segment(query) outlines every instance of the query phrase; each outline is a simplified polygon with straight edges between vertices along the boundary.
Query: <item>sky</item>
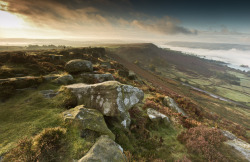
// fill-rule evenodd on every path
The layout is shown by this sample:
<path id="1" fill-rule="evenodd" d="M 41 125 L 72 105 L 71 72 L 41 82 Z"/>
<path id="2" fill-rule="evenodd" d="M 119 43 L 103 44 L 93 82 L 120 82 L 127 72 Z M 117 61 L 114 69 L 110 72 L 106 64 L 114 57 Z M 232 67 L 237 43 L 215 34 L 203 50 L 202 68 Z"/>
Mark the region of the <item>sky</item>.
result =
<path id="1" fill-rule="evenodd" d="M 150 42 L 157 41 L 183 41 L 216 42 L 244 44 L 250 44 L 250 1 L 246 1 L 238 0 L 236 1 L 224 0 L 138 0 L 0 0 L 0 38 L 11 38 L 68 39 L 75 40 L 108 39 L 141 40 Z"/>

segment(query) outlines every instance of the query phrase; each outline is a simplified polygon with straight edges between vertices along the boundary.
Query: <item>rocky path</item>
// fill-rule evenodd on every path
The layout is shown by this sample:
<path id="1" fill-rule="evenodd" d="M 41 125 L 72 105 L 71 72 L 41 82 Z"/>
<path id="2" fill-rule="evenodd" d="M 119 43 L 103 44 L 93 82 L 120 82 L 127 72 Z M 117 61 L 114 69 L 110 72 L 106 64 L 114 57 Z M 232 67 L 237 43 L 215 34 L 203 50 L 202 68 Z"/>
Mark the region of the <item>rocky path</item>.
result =
<path id="1" fill-rule="evenodd" d="M 151 73 L 146 70 L 145 70 L 134 64 L 129 62 L 122 58 L 117 55 L 113 54 L 109 54 L 110 57 L 124 66 L 128 69 L 135 72 L 136 74 L 153 84 L 156 88 L 162 92 L 167 95 L 173 96 L 178 94 L 176 93 L 167 86 L 165 82 L 158 77 L 158 76 Z"/>

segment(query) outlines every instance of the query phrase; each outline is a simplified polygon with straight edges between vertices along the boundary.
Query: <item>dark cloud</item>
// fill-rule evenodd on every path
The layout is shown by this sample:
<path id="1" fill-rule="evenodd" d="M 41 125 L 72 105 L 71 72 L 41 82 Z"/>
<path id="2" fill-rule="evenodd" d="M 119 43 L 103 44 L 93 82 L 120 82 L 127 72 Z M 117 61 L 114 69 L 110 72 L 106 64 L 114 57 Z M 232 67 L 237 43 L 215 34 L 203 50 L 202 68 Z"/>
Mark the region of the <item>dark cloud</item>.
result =
<path id="1" fill-rule="evenodd" d="M 180 26 L 180 22 L 178 20 L 170 18 L 171 17 L 165 17 L 161 19 L 154 18 L 146 21 L 134 20 L 132 24 L 137 27 L 153 32 L 155 32 L 168 35 L 171 34 L 180 34 L 178 33 L 185 34 L 197 34 L 197 31 L 195 30 L 191 30 L 187 28 Z"/>
<path id="2" fill-rule="evenodd" d="M 42 27 L 48 27 L 68 32 L 81 32 L 84 30 L 85 32 L 92 31 L 114 31 L 118 28 L 125 28 L 125 27 L 149 31 L 154 33 L 167 34 L 196 34 L 197 32 L 181 26 L 180 21 L 167 17 L 161 19 L 150 16 L 143 13 L 138 12 L 134 10 L 133 5 L 130 0 L 61 0 L 15 0 L 4 0 L 9 4 L 5 8 L 7 11 L 21 15 L 29 22 L 37 26 Z"/>

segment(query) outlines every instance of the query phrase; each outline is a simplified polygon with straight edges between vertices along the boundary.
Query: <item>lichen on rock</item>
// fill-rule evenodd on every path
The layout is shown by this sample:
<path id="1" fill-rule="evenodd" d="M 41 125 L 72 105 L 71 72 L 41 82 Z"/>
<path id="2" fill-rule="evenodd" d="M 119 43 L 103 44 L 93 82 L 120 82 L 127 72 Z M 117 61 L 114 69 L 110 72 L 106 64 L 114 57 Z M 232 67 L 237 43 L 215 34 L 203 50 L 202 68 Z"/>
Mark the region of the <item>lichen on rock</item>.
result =
<path id="1" fill-rule="evenodd" d="M 87 107 L 94 108 L 100 111 L 103 115 L 107 116 L 118 117 L 122 117 L 123 125 L 128 126 L 130 125 L 130 118 L 128 112 L 128 110 L 138 103 L 144 98 L 144 94 L 143 91 L 135 87 L 129 85 L 125 85 L 120 83 L 116 81 L 108 81 L 106 82 L 95 84 L 84 84 L 82 83 L 65 86 L 66 87 L 64 88 L 69 90 L 77 97 L 78 105 L 84 104 Z"/>
<path id="2" fill-rule="evenodd" d="M 164 123 L 164 124 L 168 125 L 170 122 L 169 118 L 165 115 L 151 108 L 148 108 L 147 110 L 147 114 L 151 121 L 156 122 L 163 121 Z"/>
<path id="3" fill-rule="evenodd" d="M 85 108 L 83 105 L 79 105 L 79 106 L 64 112 L 63 115 L 66 122 L 70 122 L 69 121 L 77 124 L 80 125 L 81 129 L 84 130 L 86 129 L 94 131 L 103 135 L 107 135 L 112 139 L 114 140 L 115 139 L 115 135 L 109 130 L 106 124 L 103 116 L 98 110 Z"/>

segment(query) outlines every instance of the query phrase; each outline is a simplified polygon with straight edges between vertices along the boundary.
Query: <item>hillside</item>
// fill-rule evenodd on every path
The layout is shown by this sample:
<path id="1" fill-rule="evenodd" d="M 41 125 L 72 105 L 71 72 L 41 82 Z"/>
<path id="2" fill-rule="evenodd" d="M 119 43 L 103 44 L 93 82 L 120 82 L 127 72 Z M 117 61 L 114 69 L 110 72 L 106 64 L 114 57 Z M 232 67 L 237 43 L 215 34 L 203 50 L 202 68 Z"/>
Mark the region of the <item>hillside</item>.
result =
<path id="1" fill-rule="evenodd" d="M 249 157 L 249 147 L 250 138 L 249 133 L 250 125 L 249 92 L 247 87 L 249 79 L 244 73 L 229 69 L 216 62 L 207 61 L 193 56 L 184 55 L 178 52 L 160 49 L 152 44 L 130 44 L 126 45 L 114 45 L 103 48 L 97 47 L 75 48 L 10 52 L 0 52 L 0 101 L 0 157 L 0 161 L 105 161 L 221 161 L 247 161 Z M 228 101 L 223 101 L 185 85 L 182 83 L 199 88 L 229 99 Z M 231 75 L 219 77 L 226 72 Z M 239 87 L 246 86 L 245 92 Z M 228 96 L 228 92 L 236 95 Z M 238 98 L 237 94 L 242 94 Z"/>

